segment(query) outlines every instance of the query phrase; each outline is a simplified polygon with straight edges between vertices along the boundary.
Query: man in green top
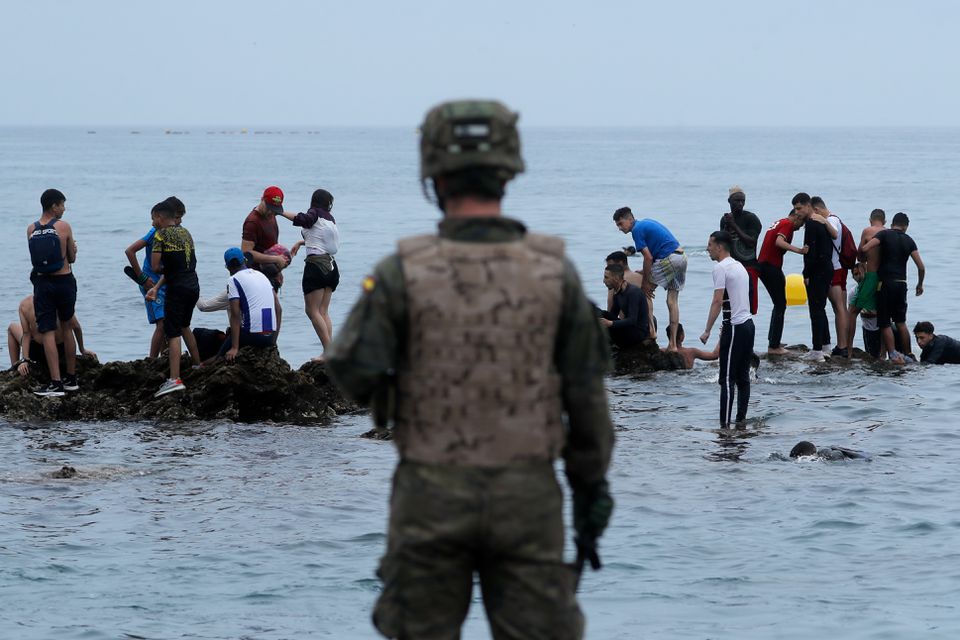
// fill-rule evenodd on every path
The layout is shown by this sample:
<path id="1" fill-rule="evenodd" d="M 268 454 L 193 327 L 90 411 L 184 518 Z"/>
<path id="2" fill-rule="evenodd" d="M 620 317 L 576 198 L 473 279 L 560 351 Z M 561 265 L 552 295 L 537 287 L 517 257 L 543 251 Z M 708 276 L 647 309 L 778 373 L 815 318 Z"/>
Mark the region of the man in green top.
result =
<path id="1" fill-rule="evenodd" d="M 596 543 L 613 509 L 605 478 L 614 438 L 602 379 L 609 363 L 606 341 L 560 239 L 528 233 L 521 223 L 500 215 L 505 184 L 523 169 L 515 113 L 495 101 L 459 101 L 442 104 L 429 111 L 421 128 L 421 178 L 430 181 L 443 217 L 437 233 L 400 240 L 397 252 L 382 260 L 363 284 L 363 293 L 327 353 L 327 368 L 342 390 L 359 403 L 371 405 L 378 427 L 391 423 L 401 458 L 394 477 L 387 550 L 378 573 L 385 584 L 373 614 L 374 625 L 387 638 L 456 639 L 469 607 L 474 573 L 478 574 L 493 638 L 570 639 L 582 637 L 583 619 L 575 599 L 575 582 L 586 558 L 597 569 Z M 578 561 L 574 568 L 563 563 L 562 499 L 552 464 L 561 455 L 573 494 Z"/>
<path id="2" fill-rule="evenodd" d="M 731 211 L 723 215 L 720 221 L 720 229 L 729 232 L 732 238 L 731 256 L 746 268 L 749 278 L 749 295 L 750 313 L 756 315 L 758 308 L 758 280 L 759 272 L 757 262 L 757 249 L 758 239 L 762 231 L 762 225 L 758 217 L 753 213 L 744 209 L 746 198 L 742 188 L 735 185 L 729 189 L 728 203 Z"/>

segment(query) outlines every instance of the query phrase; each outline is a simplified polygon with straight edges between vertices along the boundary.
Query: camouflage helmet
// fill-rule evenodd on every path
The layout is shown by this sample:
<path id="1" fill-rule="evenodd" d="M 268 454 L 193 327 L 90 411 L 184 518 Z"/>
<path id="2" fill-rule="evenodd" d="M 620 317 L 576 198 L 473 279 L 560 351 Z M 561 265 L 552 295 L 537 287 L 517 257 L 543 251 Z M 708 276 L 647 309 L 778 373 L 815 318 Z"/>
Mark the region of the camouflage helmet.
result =
<path id="1" fill-rule="evenodd" d="M 519 116 L 497 100 L 462 100 L 441 103 L 428 112 L 420 129 L 421 137 L 421 180 L 473 167 L 489 167 L 497 169 L 502 179 L 508 180 L 524 170 L 524 164 L 520 154 L 520 140 L 516 125 Z"/>

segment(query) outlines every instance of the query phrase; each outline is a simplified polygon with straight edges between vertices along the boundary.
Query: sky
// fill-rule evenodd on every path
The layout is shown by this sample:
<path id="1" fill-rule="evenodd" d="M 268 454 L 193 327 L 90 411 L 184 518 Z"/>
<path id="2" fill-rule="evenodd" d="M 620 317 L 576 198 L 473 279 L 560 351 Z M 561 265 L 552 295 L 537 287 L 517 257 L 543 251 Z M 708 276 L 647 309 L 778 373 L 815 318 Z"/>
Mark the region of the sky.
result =
<path id="1" fill-rule="evenodd" d="M 595 1 L 285 0 L 167 0 L 149 3 L 132 0 L 0 0 L 5 32 L 0 41 L 0 125 L 51 125 L 416 126 L 429 106 L 448 98 L 496 97 L 520 112 L 526 126 L 960 126 L 959 39 L 960 3 L 949 0 L 865 0 Z"/>

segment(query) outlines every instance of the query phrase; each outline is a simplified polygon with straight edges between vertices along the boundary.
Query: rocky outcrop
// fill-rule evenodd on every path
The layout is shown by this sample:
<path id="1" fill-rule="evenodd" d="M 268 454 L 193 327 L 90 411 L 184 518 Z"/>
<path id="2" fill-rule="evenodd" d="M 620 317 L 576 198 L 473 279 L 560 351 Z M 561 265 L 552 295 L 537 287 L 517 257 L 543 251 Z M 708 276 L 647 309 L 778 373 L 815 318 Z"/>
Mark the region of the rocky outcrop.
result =
<path id="1" fill-rule="evenodd" d="M 638 373 L 648 373 L 656 371 L 685 369 L 683 358 L 678 353 L 661 351 L 655 340 L 646 340 L 636 346 L 618 350 L 614 355 L 614 374 L 619 375 Z"/>
<path id="2" fill-rule="evenodd" d="M 60 398 L 38 397 L 31 391 L 46 381 L 32 376 L 22 377 L 14 372 L 0 374 L 0 414 L 9 420 L 30 422 L 52 420 L 98 421 L 121 420 L 172 422 L 204 420 L 228 420 L 242 422 L 277 422 L 299 424 L 325 423 L 338 414 L 358 409 L 342 396 L 328 377 L 322 364 L 309 362 L 294 371 L 279 355 L 275 348 L 265 349 L 242 349 L 233 363 L 222 362 L 192 370 L 189 359 L 183 359 L 185 390 L 157 398 L 152 396 L 168 375 L 167 358 L 146 359 L 129 362 L 118 361 L 101 364 L 86 360 L 78 360 L 79 391 Z"/>

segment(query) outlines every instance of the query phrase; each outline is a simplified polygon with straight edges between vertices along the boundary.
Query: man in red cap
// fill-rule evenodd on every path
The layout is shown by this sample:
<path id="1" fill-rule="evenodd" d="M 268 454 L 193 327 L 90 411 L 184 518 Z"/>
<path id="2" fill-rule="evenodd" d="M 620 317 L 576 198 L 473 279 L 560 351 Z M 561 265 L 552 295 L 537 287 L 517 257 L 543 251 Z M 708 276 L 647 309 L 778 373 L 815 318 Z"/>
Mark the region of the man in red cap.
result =
<path id="1" fill-rule="evenodd" d="M 258 205 L 249 213 L 243 224 L 241 248 L 243 252 L 253 254 L 253 269 L 264 272 L 270 280 L 275 291 L 279 291 L 283 283 L 282 270 L 290 264 L 290 258 L 285 255 L 273 255 L 265 252 L 278 244 L 279 230 L 275 215 L 282 214 L 284 194 L 278 186 L 270 186 L 265 189 Z M 281 312 L 278 302 L 277 310 L 278 324 Z"/>

